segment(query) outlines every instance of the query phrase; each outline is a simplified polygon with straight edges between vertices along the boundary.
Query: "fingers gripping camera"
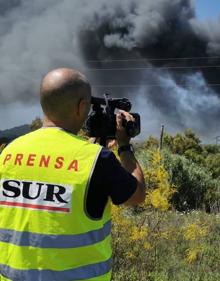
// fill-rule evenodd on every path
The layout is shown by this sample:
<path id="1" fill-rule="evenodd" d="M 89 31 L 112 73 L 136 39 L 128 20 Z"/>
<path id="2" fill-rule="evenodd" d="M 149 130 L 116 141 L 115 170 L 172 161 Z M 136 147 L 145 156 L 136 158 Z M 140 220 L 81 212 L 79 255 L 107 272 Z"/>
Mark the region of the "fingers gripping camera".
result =
<path id="1" fill-rule="evenodd" d="M 87 119 L 85 126 L 86 131 L 89 137 L 101 138 L 110 139 L 115 139 L 116 129 L 116 117 L 115 110 L 120 109 L 129 112 L 131 109 L 131 104 L 129 100 L 125 98 L 116 98 L 114 99 L 109 97 L 106 93 L 103 98 L 97 97 L 92 97 L 91 103 L 92 105 L 92 110 Z M 126 132 L 129 137 L 134 137 L 140 134 L 141 127 L 140 122 L 140 115 L 137 113 L 129 113 L 133 116 L 132 120 L 127 121 L 124 117 L 121 125 L 125 128 Z"/>

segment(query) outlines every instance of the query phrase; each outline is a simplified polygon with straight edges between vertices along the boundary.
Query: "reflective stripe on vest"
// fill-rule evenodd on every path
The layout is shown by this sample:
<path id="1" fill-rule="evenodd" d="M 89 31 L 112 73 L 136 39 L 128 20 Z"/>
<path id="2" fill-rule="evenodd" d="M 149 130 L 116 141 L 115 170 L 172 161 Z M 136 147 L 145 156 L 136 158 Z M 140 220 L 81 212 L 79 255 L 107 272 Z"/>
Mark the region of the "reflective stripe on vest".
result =
<path id="1" fill-rule="evenodd" d="M 33 280 L 52 281 L 72 280 L 70 281 L 77 280 L 83 280 L 101 276 L 107 273 L 111 270 L 112 260 L 111 257 L 109 260 L 102 262 L 88 265 L 72 269 L 62 271 L 42 270 L 31 269 L 27 270 L 19 270 L 11 268 L 11 267 L 0 264 L 0 273 L 4 276 L 14 281 L 19 281 L 26 280 L 30 281 Z"/>
<path id="2" fill-rule="evenodd" d="M 76 235 L 50 235 L 33 233 L 29 232 L 25 232 L 15 231 L 7 229 L 0 229 L 0 241 L 9 243 L 20 246 L 27 246 L 45 248 L 71 248 L 91 245 L 100 242 L 106 238 L 110 234 L 111 230 L 111 221 L 108 221 L 103 228 L 85 233 Z"/>

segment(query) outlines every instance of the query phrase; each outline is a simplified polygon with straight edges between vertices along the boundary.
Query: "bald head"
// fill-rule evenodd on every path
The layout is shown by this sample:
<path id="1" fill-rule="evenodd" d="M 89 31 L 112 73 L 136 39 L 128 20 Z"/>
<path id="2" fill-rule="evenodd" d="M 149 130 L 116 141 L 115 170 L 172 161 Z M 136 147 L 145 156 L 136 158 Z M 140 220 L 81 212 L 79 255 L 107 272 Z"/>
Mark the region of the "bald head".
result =
<path id="1" fill-rule="evenodd" d="M 74 106 L 76 108 L 81 99 L 90 99 L 91 95 L 91 88 L 89 83 L 85 76 L 76 70 L 64 68 L 59 68 L 61 69 L 56 69 L 50 72 L 43 78 L 40 91 L 40 100 L 43 111 L 45 115 L 49 118 L 54 121 L 62 121 L 68 119 L 73 110 Z"/>

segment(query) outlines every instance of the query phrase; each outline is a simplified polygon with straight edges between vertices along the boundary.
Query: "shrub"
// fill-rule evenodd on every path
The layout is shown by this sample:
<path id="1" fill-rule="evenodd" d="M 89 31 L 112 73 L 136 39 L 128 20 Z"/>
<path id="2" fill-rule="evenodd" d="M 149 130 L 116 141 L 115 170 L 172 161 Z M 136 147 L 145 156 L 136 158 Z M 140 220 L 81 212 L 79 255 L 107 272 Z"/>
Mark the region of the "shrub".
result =
<path id="1" fill-rule="evenodd" d="M 191 160 L 186 159 L 184 156 L 177 155 L 173 155 L 168 152 L 165 152 L 165 158 L 164 163 L 166 168 L 169 172 L 171 181 L 175 186 L 177 190 L 172 199 L 172 203 L 175 208 L 180 211 L 186 211 L 194 209 L 203 208 L 209 210 L 212 205 L 219 201 L 219 182 L 213 179 L 210 171 L 206 168 L 195 163 Z"/>

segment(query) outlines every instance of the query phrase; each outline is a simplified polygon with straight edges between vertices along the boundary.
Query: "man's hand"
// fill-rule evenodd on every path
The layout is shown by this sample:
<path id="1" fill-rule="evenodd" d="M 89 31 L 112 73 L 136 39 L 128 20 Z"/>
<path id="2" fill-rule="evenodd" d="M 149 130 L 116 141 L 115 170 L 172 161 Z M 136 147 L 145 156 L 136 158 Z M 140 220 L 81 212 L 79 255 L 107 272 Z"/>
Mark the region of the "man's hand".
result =
<path id="1" fill-rule="evenodd" d="M 118 142 L 119 147 L 123 145 L 128 145 L 130 141 L 130 137 L 127 134 L 125 129 L 122 125 L 123 119 L 127 120 L 128 121 L 132 121 L 134 122 L 135 120 L 133 116 L 127 112 L 122 110 L 118 110 L 120 111 L 116 114 L 116 138 Z"/>
<path id="2" fill-rule="evenodd" d="M 123 121 L 123 119 L 125 120 L 134 122 L 135 120 L 133 116 L 127 112 L 120 109 L 116 115 L 116 136 L 115 134 L 116 139 L 114 140 L 107 140 L 106 147 L 110 149 L 117 145 L 117 143 L 119 147 L 124 145 L 128 145 L 130 142 L 130 138 L 127 134 L 125 129 L 122 125 Z M 100 138 L 89 138 L 89 142 L 92 143 L 100 143 Z"/>
<path id="3" fill-rule="evenodd" d="M 117 145 L 117 141 L 114 139 L 108 139 L 106 142 L 106 146 L 108 149 L 112 149 Z M 88 141 L 91 143 L 96 143 L 100 144 L 100 138 L 96 138 L 92 137 L 91 139 L 90 137 Z"/>
<path id="4" fill-rule="evenodd" d="M 120 153 L 120 158 L 122 166 L 129 172 L 137 179 L 137 189 L 136 191 L 125 204 L 127 205 L 131 205 L 135 206 L 140 204 L 144 202 L 145 198 L 145 191 L 146 191 L 144 178 L 142 170 L 138 162 L 133 153 L 128 152 L 124 151 L 125 152 Z M 120 110 L 118 114 L 116 116 L 116 122 L 117 126 L 116 133 L 116 138 L 118 142 L 118 146 L 128 145 L 130 141 L 130 138 L 127 134 L 125 129 L 122 125 L 123 119 L 125 119 L 128 121 L 135 121 L 134 117 L 132 115 L 125 111 Z"/>

